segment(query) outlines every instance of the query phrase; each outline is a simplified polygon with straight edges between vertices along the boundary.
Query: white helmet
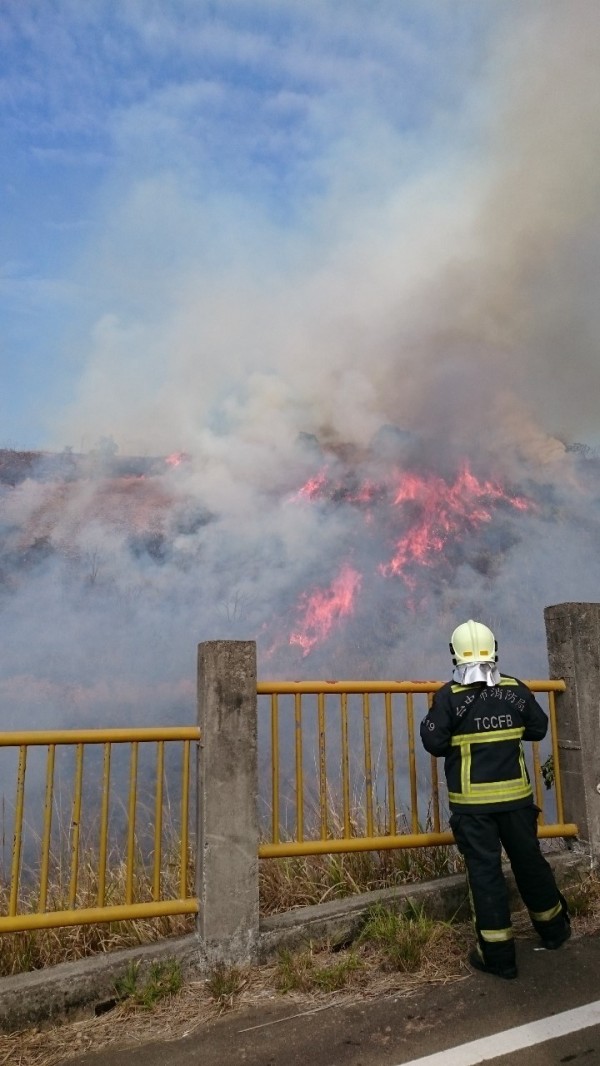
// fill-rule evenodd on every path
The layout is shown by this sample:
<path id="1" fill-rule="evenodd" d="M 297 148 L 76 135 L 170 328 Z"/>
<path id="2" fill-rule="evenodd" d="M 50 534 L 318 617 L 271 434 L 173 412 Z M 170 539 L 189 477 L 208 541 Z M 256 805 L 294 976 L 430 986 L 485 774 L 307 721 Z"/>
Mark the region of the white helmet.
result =
<path id="1" fill-rule="evenodd" d="M 450 649 L 454 665 L 487 662 L 494 663 L 498 661 L 497 648 L 497 642 L 491 630 L 485 624 L 470 619 L 456 628 L 452 634 L 450 645 Z"/>

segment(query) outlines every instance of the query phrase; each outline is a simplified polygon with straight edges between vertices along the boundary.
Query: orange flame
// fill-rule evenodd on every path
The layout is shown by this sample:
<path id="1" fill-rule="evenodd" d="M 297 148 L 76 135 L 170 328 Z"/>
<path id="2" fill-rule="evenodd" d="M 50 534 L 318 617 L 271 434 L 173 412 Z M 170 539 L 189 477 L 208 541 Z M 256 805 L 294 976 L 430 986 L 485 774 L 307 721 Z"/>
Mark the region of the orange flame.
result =
<path id="1" fill-rule="evenodd" d="M 308 480 L 301 487 L 290 499 L 291 502 L 296 502 L 303 499 L 311 500 L 320 495 L 327 481 L 327 474 L 326 470 L 322 470 L 316 475 Z"/>
<path id="2" fill-rule="evenodd" d="M 166 457 L 165 461 L 167 465 L 173 468 L 179 466 L 185 461 L 189 459 L 189 455 L 185 452 L 175 452 Z"/>
<path id="3" fill-rule="evenodd" d="M 302 617 L 299 630 L 290 635 L 289 641 L 290 645 L 299 645 L 303 650 L 303 656 L 307 656 L 317 643 L 327 638 L 335 622 L 353 612 L 356 595 L 360 588 L 362 577 L 350 564 L 344 564 L 338 575 L 328 588 L 317 588 L 312 592 L 302 594 L 299 606 L 302 612 Z"/>
<path id="4" fill-rule="evenodd" d="M 384 576 L 397 575 L 404 576 L 405 568 L 411 564 L 432 565 L 437 555 L 442 552 L 449 538 L 467 528 L 474 529 L 492 520 L 491 504 L 501 501 L 520 510 L 527 510 L 531 505 L 525 499 L 508 495 L 499 484 L 491 481 L 478 481 L 466 462 L 453 483 L 449 484 L 437 475 L 423 478 L 411 473 L 403 475 L 394 497 L 393 505 L 415 504 L 417 513 L 407 533 L 397 541 L 394 554 L 389 563 L 380 566 L 379 570 Z"/>
<path id="5" fill-rule="evenodd" d="M 392 558 L 376 568 L 383 577 L 401 577 L 408 588 L 414 590 L 417 585 L 417 568 L 437 565 L 446 547 L 462 535 L 492 521 L 494 509 L 500 504 L 523 512 L 535 508 L 533 501 L 508 493 L 497 481 L 477 479 L 465 461 L 452 483 L 435 474 L 419 475 L 409 471 L 386 477 L 379 483 L 367 480 L 357 483 L 353 477 L 329 481 L 327 467 L 312 477 L 289 499 L 293 502 L 323 498 L 364 508 L 366 521 L 371 524 L 384 513 L 378 508 L 385 507 L 387 518 L 402 524 L 406 531 L 395 543 Z M 301 646 L 304 657 L 320 642 L 328 637 L 334 625 L 354 610 L 355 598 L 360 589 L 363 576 L 346 563 L 330 587 L 303 593 L 297 606 L 302 616 L 299 628 L 289 637 L 289 644 Z"/>

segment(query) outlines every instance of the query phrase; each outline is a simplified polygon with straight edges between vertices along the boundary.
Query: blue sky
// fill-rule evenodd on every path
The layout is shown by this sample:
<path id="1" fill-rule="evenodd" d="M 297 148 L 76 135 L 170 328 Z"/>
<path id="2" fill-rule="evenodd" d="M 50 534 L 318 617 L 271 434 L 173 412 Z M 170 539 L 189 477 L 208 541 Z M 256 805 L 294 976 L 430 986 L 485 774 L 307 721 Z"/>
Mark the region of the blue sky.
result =
<path id="1" fill-rule="evenodd" d="M 596 190 L 585 177 L 570 190 L 559 173 L 538 196 L 537 166 L 563 142 L 561 121 L 542 134 L 554 103 L 544 104 L 543 86 L 561 63 L 562 5 L 532 0 L 516 5 L 468 0 L 313 0 L 227 0 L 221 3 L 198 0 L 5 0 L 0 8 L 1 446 L 90 448 L 102 436 L 113 436 L 123 451 L 207 447 L 207 434 L 253 435 L 260 410 L 298 430 L 338 425 L 330 405 L 314 411 L 342 374 L 343 400 L 361 439 L 394 413 L 378 397 L 402 364 L 412 382 L 410 405 L 447 392 L 438 367 L 444 358 L 469 380 L 478 344 L 493 373 L 500 357 L 517 373 L 530 344 L 532 373 L 523 387 L 533 402 L 546 372 L 540 362 L 548 344 L 539 321 L 507 339 L 501 329 L 465 326 L 465 319 L 490 320 L 491 295 L 523 235 L 521 224 L 507 237 L 484 230 L 490 206 L 503 188 L 494 218 L 509 210 L 515 193 L 497 178 L 521 168 L 532 130 L 541 131 L 538 157 L 532 161 L 531 229 L 542 228 L 549 213 L 560 219 L 559 197 L 591 201 Z M 479 282 L 478 260 L 486 256 L 486 292 L 454 322 L 439 298 L 454 258 L 471 264 L 462 290 L 474 292 Z M 595 265 L 598 245 L 587 224 L 591 208 L 551 234 L 565 248 L 584 261 Z M 545 433 L 591 432 L 592 413 L 561 423 L 554 394 Z M 437 339 L 403 308 L 430 307 L 425 280 L 435 291 Z M 506 138 L 515 92 L 526 93 L 527 124 Z M 583 94 L 590 100 L 598 86 L 575 79 L 565 106 L 564 125 Z M 558 283 L 547 274 L 530 279 L 534 300 Z M 593 23 L 595 4 L 575 0 L 575 5 Z M 563 44 L 576 68 L 578 39 Z M 539 57 L 546 39 L 549 67 Z"/>

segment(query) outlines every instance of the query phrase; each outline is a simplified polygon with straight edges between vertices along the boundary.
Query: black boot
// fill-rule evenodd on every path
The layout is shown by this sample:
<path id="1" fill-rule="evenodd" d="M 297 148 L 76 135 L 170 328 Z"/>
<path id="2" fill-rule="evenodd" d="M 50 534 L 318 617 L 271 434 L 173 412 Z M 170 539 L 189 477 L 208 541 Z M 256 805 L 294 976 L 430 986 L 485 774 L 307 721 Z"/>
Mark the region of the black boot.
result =
<path id="1" fill-rule="evenodd" d="M 561 947 L 571 936 L 571 927 L 569 914 L 567 912 L 564 916 L 564 924 L 562 930 L 558 931 L 551 936 L 542 938 L 543 947 L 549 950 L 555 950 Z"/>
<path id="2" fill-rule="evenodd" d="M 560 924 L 553 922 L 550 924 L 554 927 L 547 930 L 547 935 L 541 934 L 543 946 L 548 950 L 555 950 L 561 947 L 571 936 L 571 928 L 570 917 L 566 901 L 561 893 L 560 899 L 563 907 Z"/>
<path id="3" fill-rule="evenodd" d="M 476 948 L 469 954 L 469 964 L 476 969 L 482 972 L 488 973 L 506 979 L 515 979 L 518 975 L 518 970 L 515 962 L 508 962 L 486 963 Z"/>

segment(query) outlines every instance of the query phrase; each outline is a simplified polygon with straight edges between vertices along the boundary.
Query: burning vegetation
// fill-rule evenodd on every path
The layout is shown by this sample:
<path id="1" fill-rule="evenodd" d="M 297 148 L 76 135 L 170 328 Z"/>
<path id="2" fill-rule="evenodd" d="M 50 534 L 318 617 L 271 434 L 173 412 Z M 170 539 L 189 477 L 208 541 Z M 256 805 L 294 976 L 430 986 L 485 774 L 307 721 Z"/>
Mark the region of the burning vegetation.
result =
<path id="1" fill-rule="evenodd" d="M 105 446 L 87 455 L 0 451 L 0 603 L 7 637 L 0 687 L 17 720 L 23 703 L 37 714 L 41 700 L 49 721 L 111 716 L 111 693 L 131 692 L 129 716 L 189 721 L 193 713 L 192 687 L 180 683 L 193 674 L 193 650 L 199 639 L 257 639 L 262 676 L 445 676 L 444 635 L 459 616 L 483 616 L 509 635 L 503 644 L 514 669 L 530 676 L 545 669 L 540 618 L 545 603 L 588 596 L 587 585 L 600 575 L 599 540 L 600 461 L 590 449 L 572 447 L 552 470 L 522 469 L 519 477 L 495 476 L 462 458 L 436 468 L 424 460 L 416 441 L 397 431 L 363 451 L 299 440 L 297 462 L 278 486 L 234 486 L 227 493 L 202 462 L 180 453 L 167 457 L 121 457 Z M 139 691 L 145 691 L 152 710 L 139 706 Z"/>
<path id="2" fill-rule="evenodd" d="M 331 476 L 326 468 L 310 478 L 292 497 L 294 503 L 323 502 L 360 508 L 365 519 L 361 536 L 378 538 L 388 557 L 377 563 L 374 572 L 388 579 L 399 578 L 410 591 L 418 594 L 420 577 L 424 568 L 437 569 L 441 577 L 456 555 L 456 546 L 494 519 L 513 510 L 524 512 L 536 508 L 534 501 L 507 490 L 497 482 L 477 479 L 466 462 L 450 481 L 434 473 L 418 473 L 412 470 L 391 470 L 385 480 L 356 482 L 354 474 L 341 481 Z M 317 644 L 326 639 L 334 626 L 353 613 L 365 576 L 346 559 L 328 586 L 302 592 L 298 604 L 298 628 L 290 635 L 290 644 L 298 645 L 307 656 Z M 374 529 L 378 523 L 383 530 L 383 536 Z"/>

